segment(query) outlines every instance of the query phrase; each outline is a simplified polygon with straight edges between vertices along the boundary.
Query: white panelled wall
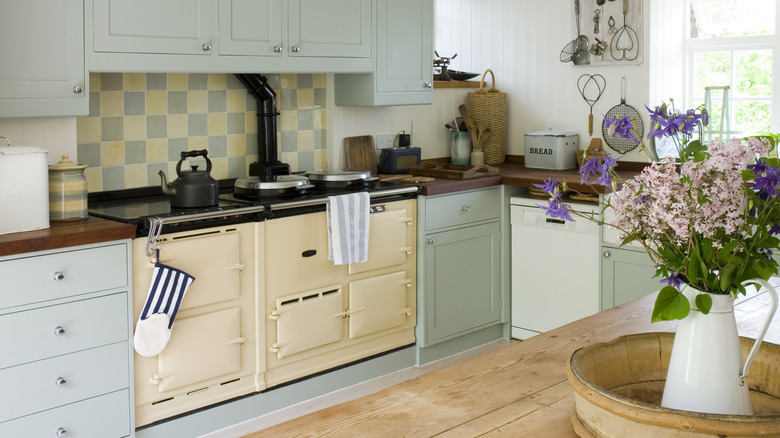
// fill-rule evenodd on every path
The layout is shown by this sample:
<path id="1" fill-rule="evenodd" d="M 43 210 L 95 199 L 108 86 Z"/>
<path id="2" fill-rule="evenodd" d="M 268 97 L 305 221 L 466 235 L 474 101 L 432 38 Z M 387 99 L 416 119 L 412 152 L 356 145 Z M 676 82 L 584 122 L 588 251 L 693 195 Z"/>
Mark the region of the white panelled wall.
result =
<path id="1" fill-rule="evenodd" d="M 625 75 L 627 86 L 626 103 L 634 107 L 648 124 L 646 105 L 652 107 L 671 97 L 682 96 L 682 39 L 684 27 L 684 2 L 680 0 L 643 0 L 642 49 L 643 63 L 635 66 L 610 65 L 582 66 L 559 62 L 561 49 L 576 36 L 573 0 L 434 0 L 434 49 L 442 56 L 458 55 L 451 64 L 451 69 L 480 73 L 489 68 L 495 73 L 497 89 L 508 94 L 508 155 L 524 155 L 524 133 L 550 128 L 577 132 L 583 148 L 591 142 L 587 130 L 589 107 L 579 94 L 576 83 L 581 74 L 602 74 L 607 80 L 606 90 L 593 108 L 594 120 L 593 138 L 601 138 L 600 123 L 606 111 L 620 103 L 620 79 Z M 447 134 L 444 124 L 457 114 L 457 105 L 464 102 L 468 89 L 434 89 L 434 105 L 416 107 L 362 108 L 331 106 L 328 131 L 331 135 L 330 167 L 342 167 L 343 137 L 358 135 L 393 133 L 411 128 L 410 123 L 414 120 L 413 145 L 422 148 L 423 159 L 449 156 Z M 646 157 L 636 149 L 625 155 L 625 161 L 646 161 Z M 666 18 L 650 21 L 650 15 Z"/>

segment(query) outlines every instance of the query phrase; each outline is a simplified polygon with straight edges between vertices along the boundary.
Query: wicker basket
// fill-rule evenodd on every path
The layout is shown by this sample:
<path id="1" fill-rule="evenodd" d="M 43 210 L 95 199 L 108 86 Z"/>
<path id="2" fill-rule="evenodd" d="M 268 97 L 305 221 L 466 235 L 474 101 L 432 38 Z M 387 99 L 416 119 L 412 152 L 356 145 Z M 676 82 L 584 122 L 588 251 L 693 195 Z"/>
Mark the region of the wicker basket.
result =
<path id="1" fill-rule="evenodd" d="M 485 164 L 492 165 L 504 163 L 506 159 L 507 131 L 507 93 L 499 92 L 495 87 L 495 77 L 491 69 L 487 69 L 482 77 L 479 90 L 467 93 L 467 105 L 469 114 L 473 115 L 475 122 L 485 121 L 492 134 L 484 146 Z M 485 77 L 489 72 L 492 78 L 492 88 L 488 90 L 485 86 Z"/>

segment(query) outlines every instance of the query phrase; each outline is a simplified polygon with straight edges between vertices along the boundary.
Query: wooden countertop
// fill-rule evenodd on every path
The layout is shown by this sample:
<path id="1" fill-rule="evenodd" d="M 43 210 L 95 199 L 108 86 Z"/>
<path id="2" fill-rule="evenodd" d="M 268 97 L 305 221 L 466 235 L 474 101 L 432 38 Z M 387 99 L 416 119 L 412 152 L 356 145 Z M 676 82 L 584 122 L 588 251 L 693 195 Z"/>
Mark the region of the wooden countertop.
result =
<path id="1" fill-rule="evenodd" d="M 85 220 L 70 222 L 52 222 L 50 228 L 46 229 L 6 234 L 0 235 L 0 256 L 5 256 L 38 251 L 56 249 L 67 247 L 131 238 L 135 237 L 135 226 L 91 216 Z"/>
<path id="2" fill-rule="evenodd" d="M 586 184 L 582 184 L 580 176 L 577 169 L 559 170 L 551 170 L 527 168 L 521 163 L 508 162 L 496 166 L 500 171 L 499 176 L 489 176 L 466 179 L 451 179 L 437 178 L 431 182 L 416 184 L 421 187 L 420 195 L 436 195 L 486 187 L 499 184 L 528 187 L 534 184 L 540 184 L 550 177 L 559 181 L 565 181 L 571 189 L 584 193 L 603 193 L 607 190 L 598 191 Z M 638 174 L 644 164 L 640 163 L 620 163 L 618 167 L 621 178 L 628 179 Z"/>
<path id="3" fill-rule="evenodd" d="M 459 437 L 463 436 L 552 437 L 576 437 L 569 419 L 574 408 L 573 392 L 566 379 L 566 365 L 571 355 L 576 349 L 632 333 L 674 331 L 677 322 L 649 323 L 656 294 L 652 293 L 635 301 L 604 311 L 556 329 L 395 385 L 371 395 L 315 412 L 246 436 L 251 437 L 325 436 L 331 434 L 341 436 Z M 741 336 L 756 337 L 765 314 L 763 308 L 769 301 L 767 292 L 737 300 L 736 310 L 738 329 Z M 780 344 L 780 316 L 776 317 L 765 340 Z"/>

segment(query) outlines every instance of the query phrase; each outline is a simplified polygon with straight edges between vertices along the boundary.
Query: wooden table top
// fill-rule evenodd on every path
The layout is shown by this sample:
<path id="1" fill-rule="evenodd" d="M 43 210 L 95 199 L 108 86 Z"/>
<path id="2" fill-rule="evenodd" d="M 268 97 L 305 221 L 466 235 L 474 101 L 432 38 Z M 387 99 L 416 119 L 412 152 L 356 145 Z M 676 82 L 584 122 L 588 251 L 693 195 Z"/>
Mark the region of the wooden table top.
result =
<path id="1" fill-rule="evenodd" d="M 570 418 L 574 405 L 573 392 L 566 379 L 566 365 L 574 350 L 596 343 L 633 333 L 674 331 L 678 322 L 649 323 L 655 297 L 654 293 L 645 297 L 596 314 L 556 329 L 415 378 L 370 395 L 307 415 L 252 434 L 247 437 L 329 436 L 350 437 L 385 436 L 390 437 L 469 437 L 476 436 L 499 437 L 575 437 Z M 740 336 L 756 337 L 765 314 L 763 306 L 769 301 L 766 292 L 738 300 L 736 312 Z M 780 344 L 780 317 L 776 317 L 765 340 Z"/>

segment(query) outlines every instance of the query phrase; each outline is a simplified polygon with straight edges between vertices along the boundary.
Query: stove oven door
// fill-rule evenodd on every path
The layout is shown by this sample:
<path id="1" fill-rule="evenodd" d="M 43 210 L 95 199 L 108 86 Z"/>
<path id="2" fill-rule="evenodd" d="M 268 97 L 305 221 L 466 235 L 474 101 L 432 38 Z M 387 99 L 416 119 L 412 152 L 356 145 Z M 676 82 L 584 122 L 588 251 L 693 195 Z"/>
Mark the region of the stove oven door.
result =
<path id="1" fill-rule="evenodd" d="M 347 312 L 349 316 L 349 335 L 351 339 L 404 326 L 407 322 L 407 318 L 412 317 L 413 309 L 407 304 L 407 288 L 412 287 L 412 280 L 408 278 L 406 272 L 404 271 L 351 282 L 349 286 L 349 308 Z"/>
<path id="2" fill-rule="evenodd" d="M 276 299 L 276 306 L 270 315 L 270 319 L 276 322 L 277 340 L 271 345 L 270 352 L 276 352 L 277 358 L 281 359 L 296 353 L 340 341 L 343 336 L 343 321 L 346 315 L 342 308 L 343 297 L 340 284 L 317 290 Z"/>
<path id="3" fill-rule="evenodd" d="M 368 257 L 366 262 L 349 265 L 348 271 L 350 275 L 402 264 L 413 254 L 413 247 L 408 244 L 407 233 L 414 233 L 412 212 L 407 208 L 405 203 L 394 203 L 392 204 L 375 204 L 371 206 L 373 211 L 370 215 Z"/>

